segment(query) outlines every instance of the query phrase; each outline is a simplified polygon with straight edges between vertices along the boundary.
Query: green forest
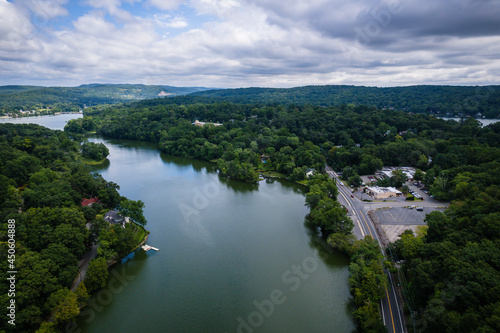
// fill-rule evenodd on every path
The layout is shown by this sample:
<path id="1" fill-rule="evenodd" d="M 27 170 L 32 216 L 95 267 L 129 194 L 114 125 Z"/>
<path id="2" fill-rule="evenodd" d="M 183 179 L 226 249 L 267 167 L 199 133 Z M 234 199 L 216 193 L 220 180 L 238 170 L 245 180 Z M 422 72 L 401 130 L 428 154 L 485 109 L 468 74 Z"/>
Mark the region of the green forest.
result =
<path id="1" fill-rule="evenodd" d="M 399 110 L 407 112 L 437 114 L 444 116 L 475 116 L 479 113 L 487 118 L 498 118 L 500 114 L 500 86 L 426 86 L 386 87 L 387 88 L 341 85 L 311 86 L 289 88 L 248 88 L 213 90 L 198 92 L 191 95 L 209 97 L 230 102 L 245 103 L 295 104 L 299 105 L 308 104 L 320 106 L 361 105 L 374 106 L 380 109 Z"/>
<path id="2" fill-rule="evenodd" d="M 327 107 L 347 105 L 354 106 L 369 106 L 384 110 L 397 110 L 412 113 L 422 113 L 453 117 L 475 117 L 496 118 L 500 117 L 500 86 L 425 86 L 389 87 L 385 88 L 341 85 L 309 86 L 290 88 L 248 88 L 211 90 L 203 87 L 177 87 L 161 85 L 101 84 L 89 84 L 76 87 L 1 86 L 0 87 L 0 114 L 21 115 L 20 110 L 36 110 L 41 113 L 50 114 L 57 112 L 74 112 L 89 106 L 124 103 L 137 100 L 156 99 L 156 101 L 148 101 L 148 104 L 164 104 L 162 95 L 174 100 L 165 103 L 184 104 L 226 102 L 242 104 L 287 105 L 310 105 Z"/>
<path id="3" fill-rule="evenodd" d="M 270 89 L 256 88 L 199 92 L 193 95 L 128 102 L 110 97 L 115 89 L 133 89 L 120 86 L 110 88 L 88 85 L 68 99 L 69 92 L 45 90 L 30 86 L 0 87 L 1 101 L 17 109 L 19 100 L 34 101 L 42 108 L 59 103 L 80 107 L 86 104 L 85 117 L 69 121 L 63 133 L 32 125 L 0 124 L 0 203 L 2 219 L 1 251 L 7 254 L 7 220 L 16 220 L 16 264 L 24 273 L 19 275 L 17 329 L 40 332 L 60 329 L 84 308 L 90 294 L 105 285 L 108 265 L 134 248 L 138 242 L 134 231 L 146 222 L 142 214 L 144 203 L 119 196 L 119 186 L 90 171 L 84 162 L 105 160 L 109 153 L 105 145 L 89 142 L 84 135 L 95 134 L 106 137 L 154 142 L 164 153 L 210 161 L 216 165 L 220 176 L 255 184 L 263 177 L 284 178 L 307 185 L 306 205 L 311 209 L 305 224 L 317 229 L 330 246 L 346 253 L 351 259 L 349 285 L 355 306 L 354 319 L 360 332 L 385 332 L 377 306 L 387 282 L 383 267 L 389 268 L 400 282 L 405 299 L 405 308 L 410 332 L 496 332 L 500 330 L 500 272 L 500 123 L 484 126 L 472 117 L 457 122 L 438 119 L 436 115 L 448 114 L 499 116 L 497 87 L 442 87 L 378 88 L 335 86 Z M 452 203 L 445 212 L 434 212 L 426 216 L 428 228 L 422 233 L 405 232 L 400 239 L 386 249 L 391 262 L 384 261 L 377 244 L 370 237 L 356 241 L 352 235 L 353 224 L 336 198 L 338 191 L 334 181 L 322 174 L 326 163 L 344 174 L 343 178 L 354 187 L 360 184 L 360 175 L 372 174 L 383 166 L 414 166 L 419 179 L 436 199 Z M 99 245 L 98 257 L 91 262 L 88 276 L 78 289 L 71 291 L 72 282 L 78 273 L 78 261 L 93 243 Z M 104 222 L 103 215 L 109 208 L 131 217 L 137 224 L 124 228 Z M 82 198 L 99 197 L 100 204 L 82 208 Z M 7 286 L 7 262 L 1 262 L 2 289 Z M 1 294 L 0 305 L 7 307 L 8 297 Z M 196 120 L 206 122 L 206 126 L 194 126 Z M 2 322 L 0 330 L 10 329 Z"/>
<path id="4" fill-rule="evenodd" d="M 353 225 L 342 214 L 337 202 L 333 198 L 335 191 L 329 182 L 310 183 L 306 202 L 311 209 L 310 222 L 320 228 L 331 245 L 351 255 L 350 284 L 357 308 L 354 316 L 361 332 L 382 332 L 375 305 L 380 296 L 380 290 L 368 288 L 368 283 L 380 286 L 385 283 L 380 273 L 382 264 L 391 266 L 394 273 L 399 271 L 404 291 L 411 303 L 404 305 L 408 316 L 416 317 L 416 325 L 409 331 L 430 332 L 446 331 L 467 332 L 497 332 L 500 328 L 498 282 L 500 278 L 500 123 L 483 127 L 477 120 L 470 118 L 460 122 L 441 120 L 429 115 L 407 113 L 394 110 L 382 110 L 376 107 L 347 105 L 337 106 L 246 104 L 226 102 L 202 102 L 202 98 L 180 97 L 176 99 L 146 101 L 113 107 L 105 106 L 87 109 L 86 118 L 70 121 L 65 131 L 78 133 L 91 132 L 108 137 L 132 139 L 154 142 L 166 153 L 212 161 L 217 164 L 221 176 L 256 183 L 260 175 L 276 174 L 294 181 L 303 181 L 307 170 L 322 171 L 326 163 L 353 176 L 372 173 L 382 165 L 417 167 L 423 181 L 437 199 L 452 201 L 450 208 L 443 213 L 432 213 L 427 216 L 427 234 L 415 235 L 407 232 L 402 239 L 389 247 L 393 264 L 381 263 L 370 238 L 357 244 L 349 235 Z M 224 126 L 193 126 L 195 120 L 220 123 Z"/>
<path id="5" fill-rule="evenodd" d="M 107 181 L 96 173 L 92 173 L 80 160 L 86 151 L 98 150 L 101 155 L 108 154 L 99 145 L 71 140 L 63 131 L 55 131 L 36 125 L 0 124 L 0 213 L 1 217 L 0 246 L 2 257 L 6 259 L 9 247 L 7 221 L 15 221 L 15 257 L 0 262 L 0 290 L 8 290 L 8 263 L 13 264 L 22 274 L 17 275 L 15 296 L 17 312 L 14 331 L 5 319 L 0 322 L 0 332 L 35 332 L 42 326 L 42 332 L 60 329 L 69 321 L 76 317 L 85 305 L 90 293 L 101 288 L 107 279 L 107 275 L 97 274 L 103 270 L 107 272 L 108 264 L 130 252 L 139 242 L 134 230 L 141 227 L 128 223 L 125 229 L 119 224 L 112 225 L 103 219 L 103 212 L 111 208 L 132 217 L 139 225 L 147 223 L 142 215 L 143 202 L 126 199 L 119 194 L 119 184 Z M 74 290 L 70 290 L 79 271 L 78 262 L 94 243 L 99 245 L 97 258 L 91 261 L 85 281 Z M 81 202 L 84 198 L 90 198 L 98 196 L 100 202 L 91 206 L 82 207 Z M 8 293 L 1 293 L 0 304 L 4 310 L 9 304 Z"/>

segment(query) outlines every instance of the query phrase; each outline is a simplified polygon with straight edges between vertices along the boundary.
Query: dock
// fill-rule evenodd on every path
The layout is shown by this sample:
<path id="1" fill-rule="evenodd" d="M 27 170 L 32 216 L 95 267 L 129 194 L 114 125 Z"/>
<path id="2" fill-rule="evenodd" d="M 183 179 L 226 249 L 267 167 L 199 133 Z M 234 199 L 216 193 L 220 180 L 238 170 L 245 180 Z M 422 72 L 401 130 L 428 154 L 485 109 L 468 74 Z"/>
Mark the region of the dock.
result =
<path id="1" fill-rule="evenodd" d="M 143 250 L 147 252 L 147 251 L 152 250 L 159 251 L 159 249 L 148 245 L 146 244 L 145 243 L 142 247 Z"/>

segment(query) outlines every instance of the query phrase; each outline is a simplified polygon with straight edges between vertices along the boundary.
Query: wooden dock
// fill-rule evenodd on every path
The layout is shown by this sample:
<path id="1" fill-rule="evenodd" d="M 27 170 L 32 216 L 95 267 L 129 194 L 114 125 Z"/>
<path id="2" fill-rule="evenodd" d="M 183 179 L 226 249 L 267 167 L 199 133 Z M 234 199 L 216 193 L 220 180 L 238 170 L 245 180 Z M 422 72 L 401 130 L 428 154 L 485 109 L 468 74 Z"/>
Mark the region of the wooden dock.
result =
<path id="1" fill-rule="evenodd" d="M 148 245 L 146 244 L 145 243 L 142 247 L 143 250 L 147 252 L 147 251 L 152 250 L 159 251 L 159 249 Z"/>

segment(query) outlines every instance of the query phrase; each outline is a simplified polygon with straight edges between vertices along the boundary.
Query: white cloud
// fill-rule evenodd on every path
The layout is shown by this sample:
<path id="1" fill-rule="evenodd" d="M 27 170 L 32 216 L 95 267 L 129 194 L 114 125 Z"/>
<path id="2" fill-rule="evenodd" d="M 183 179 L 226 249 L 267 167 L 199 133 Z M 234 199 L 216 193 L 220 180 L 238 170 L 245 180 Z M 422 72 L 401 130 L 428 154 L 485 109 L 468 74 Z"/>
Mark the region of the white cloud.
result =
<path id="1" fill-rule="evenodd" d="M 47 11 L 47 18 L 65 15 L 64 2 L 55 0 L 56 7 L 48 4 L 52 0 L 25 1 L 20 5 L 0 0 L 0 84 L 7 84 L 15 80 L 30 83 L 46 80 L 46 84 L 78 84 L 92 82 L 137 82 L 155 84 L 223 86 L 289 86 L 311 84 L 355 84 L 388 86 L 426 83 L 461 84 L 500 83 L 500 29 L 493 21 L 498 7 L 487 11 L 483 5 L 470 2 L 447 8 L 457 16 L 448 18 L 442 4 L 424 0 L 418 4 L 401 3 L 404 8 L 392 14 L 388 24 L 379 24 L 379 31 L 367 41 L 356 42 L 356 28 L 364 29 L 371 22 L 379 22 L 372 13 L 387 9 L 387 2 L 379 3 L 374 8 L 368 0 L 347 2 L 336 0 L 287 1 L 265 0 L 192 0 L 188 2 L 143 0 L 141 15 L 125 9 L 124 2 L 137 4 L 138 0 L 84 0 L 91 7 L 88 12 L 74 19 L 72 27 L 56 29 L 34 25 L 32 14 Z M 455 24 L 458 17 L 463 28 L 449 29 L 447 24 Z M 153 12 L 153 7 L 170 12 Z M 487 24 L 482 24 L 478 18 L 484 18 Z M 205 23 L 198 23 L 201 16 Z M 110 22 L 107 13 L 113 17 Z"/>
<path id="2" fill-rule="evenodd" d="M 232 15 L 238 10 L 244 8 L 244 3 L 233 0 L 192 0 L 191 5 L 201 14 L 214 16 L 220 18 L 228 18 Z"/>
<path id="3" fill-rule="evenodd" d="M 148 4 L 161 10 L 166 11 L 177 9 L 183 2 L 182 0 L 147 0 Z"/>
<path id="4" fill-rule="evenodd" d="M 159 27 L 168 28 L 184 28 L 188 26 L 188 24 L 187 20 L 183 17 L 171 17 L 171 15 L 165 14 L 155 14 L 154 17 L 155 22 Z"/>
<path id="5" fill-rule="evenodd" d="M 27 1 L 23 1 L 28 8 L 32 10 L 35 16 L 40 20 L 49 20 L 59 16 L 64 16 L 68 15 L 68 11 L 64 7 L 68 0 L 29 0 Z"/>

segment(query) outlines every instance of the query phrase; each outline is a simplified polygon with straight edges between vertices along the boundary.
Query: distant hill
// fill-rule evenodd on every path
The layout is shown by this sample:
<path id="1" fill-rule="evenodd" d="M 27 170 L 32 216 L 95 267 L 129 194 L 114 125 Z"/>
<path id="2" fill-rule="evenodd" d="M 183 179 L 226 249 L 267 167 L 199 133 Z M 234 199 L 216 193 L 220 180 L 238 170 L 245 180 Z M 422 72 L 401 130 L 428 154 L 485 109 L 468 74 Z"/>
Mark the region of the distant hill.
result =
<path id="1" fill-rule="evenodd" d="M 380 109 L 400 110 L 406 112 L 435 114 L 441 116 L 470 116 L 492 118 L 500 118 L 500 86 L 433 86 L 429 85 L 385 88 L 341 85 L 309 86 L 290 88 L 255 88 L 221 89 L 215 90 L 202 87 L 176 87 L 165 85 L 120 84 L 88 84 L 75 87 L 0 86 L 0 114 L 11 113 L 19 114 L 21 110 L 36 110 L 40 113 L 49 113 L 69 111 L 77 111 L 87 106 L 106 104 L 114 104 L 135 101 L 143 101 L 143 105 L 210 103 L 217 101 L 250 104 L 314 105 L 321 106 L 358 105 L 374 106 Z"/>
<path id="2" fill-rule="evenodd" d="M 214 99 L 240 103 L 270 103 L 285 104 L 333 106 L 346 104 L 375 106 L 381 109 L 392 109 L 418 113 L 431 113 L 446 116 L 484 116 L 488 118 L 495 118 L 500 117 L 500 86 L 483 86 L 479 87 L 467 86 L 433 86 L 429 85 L 385 88 L 358 86 L 336 85 L 329 85 L 325 86 L 308 86 L 292 88 L 249 88 L 214 90 L 210 90 L 191 94 L 191 96 L 209 97 Z"/>
<path id="3" fill-rule="evenodd" d="M 29 86 L 0 86 L 0 112 L 5 114 L 10 113 L 19 114 L 21 110 L 36 110 L 42 113 L 48 113 L 70 111 L 77 111 L 87 106 L 102 104 L 113 104 L 130 101 L 184 95 L 209 89 L 208 88 L 198 87 L 176 87 L 164 85 L 159 85 L 153 86 L 138 84 L 88 84 L 75 87 L 51 87 Z"/>
<path id="4" fill-rule="evenodd" d="M 33 86 L 13 85 L 8 85 L 6 86 L 0 86 L 0 94 L 8 94 L 15 93 L 32 90 L 38 89 L 41 87 L 37 86 Z"/>

